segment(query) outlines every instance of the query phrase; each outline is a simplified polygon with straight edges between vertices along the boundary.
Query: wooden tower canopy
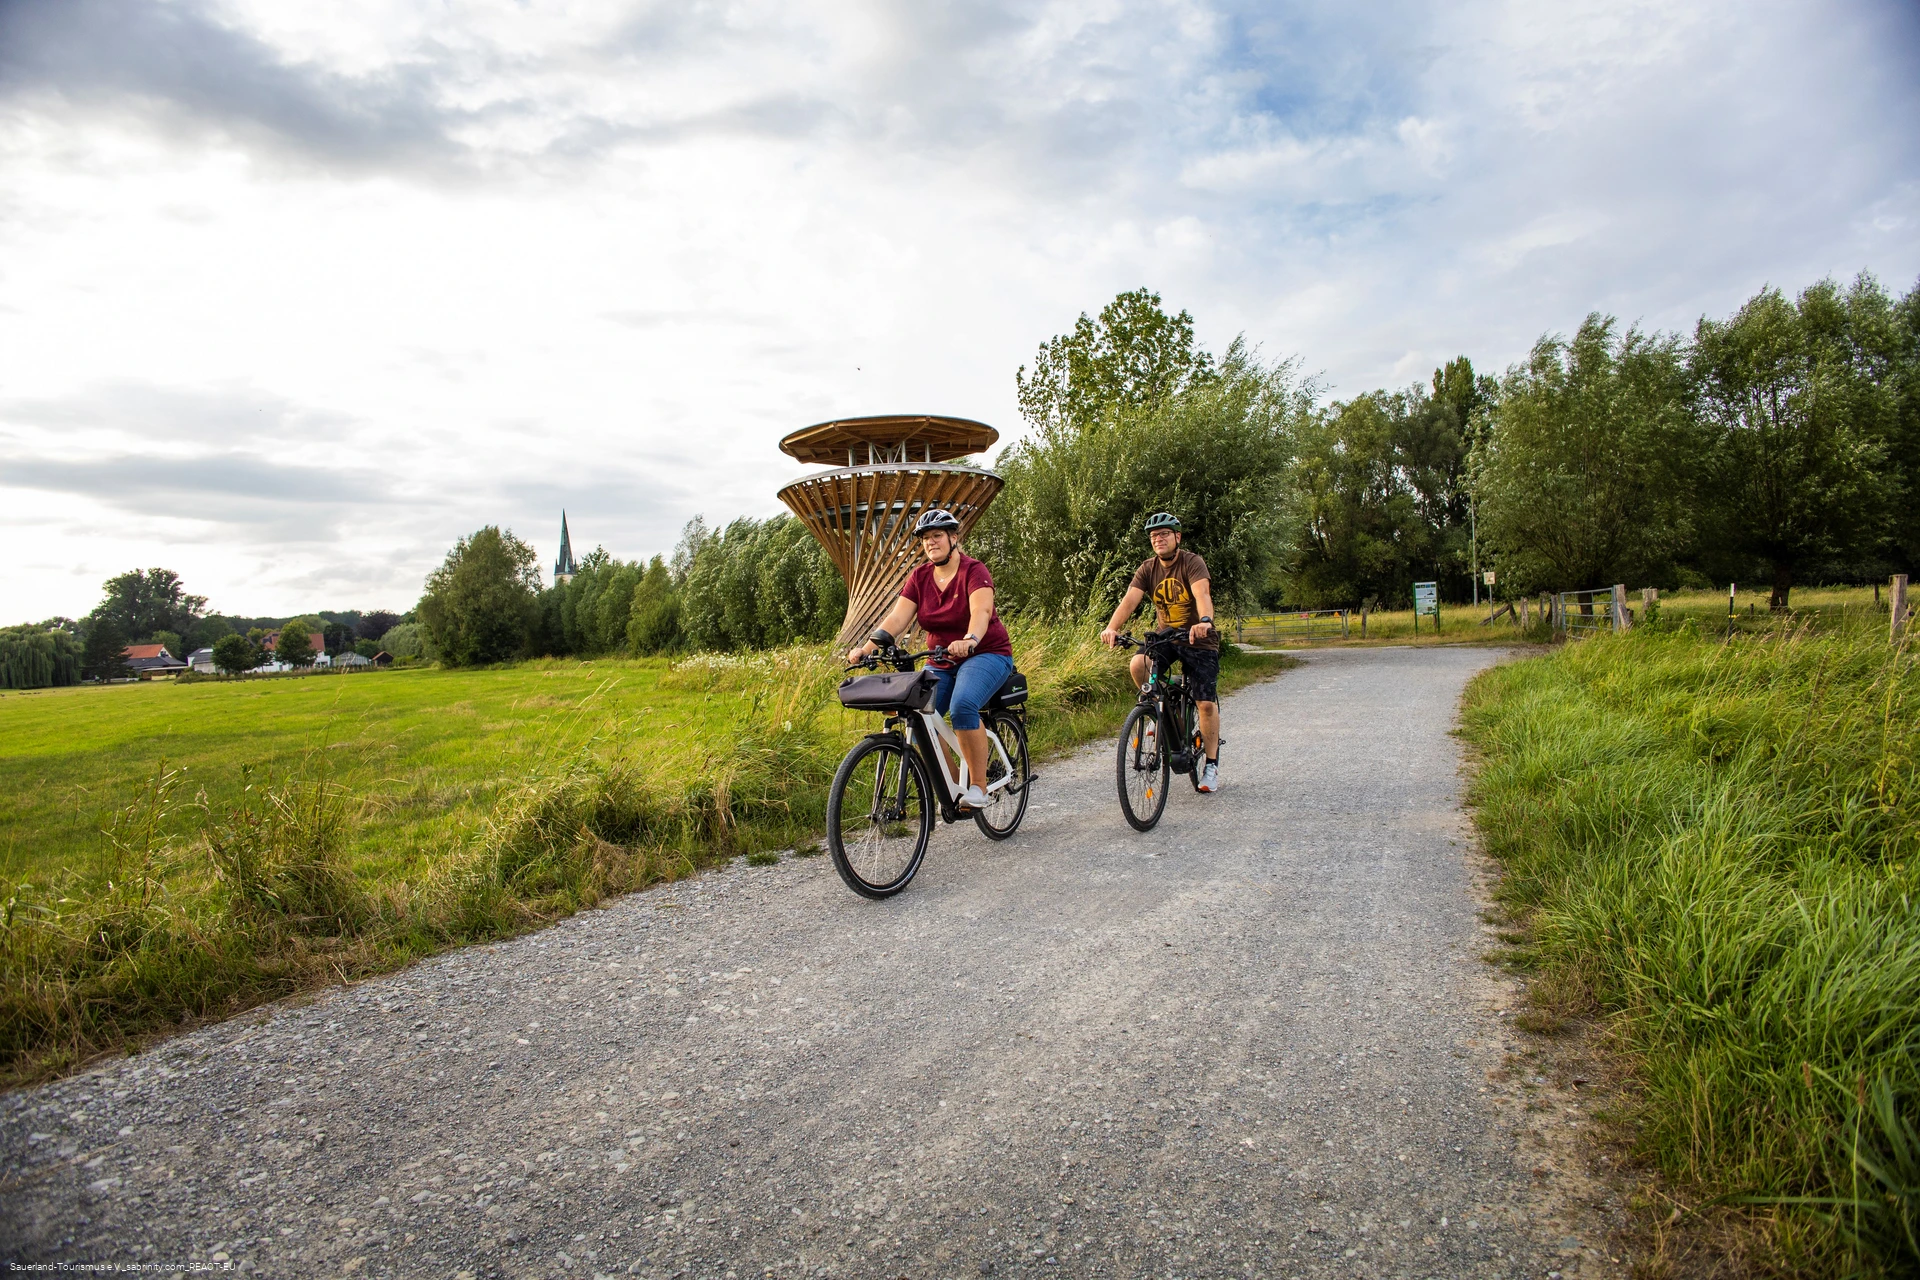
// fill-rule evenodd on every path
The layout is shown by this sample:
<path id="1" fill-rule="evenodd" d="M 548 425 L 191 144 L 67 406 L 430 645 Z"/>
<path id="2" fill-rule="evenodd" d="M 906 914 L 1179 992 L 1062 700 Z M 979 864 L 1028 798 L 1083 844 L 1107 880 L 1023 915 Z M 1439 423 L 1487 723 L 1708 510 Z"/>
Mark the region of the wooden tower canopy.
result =
<path id="1" fill-rule="evenodd" d="M 848 607 L 836 645 L 848 646 L 864 638 L 884 615 L 910 572 L 921 560 L 911 532 L 921 512 L 939 507 L 954 513 L 964 539 L 1004 483 L 996 473 L 951 462 L 986 450 L 999 439 L 996 429 L 972 420 L 928 415 L 891 415 L 826 422 L 791 433 L 780 442 L 783 451 L 801 461 L 827 465 L 835 469 L 805 476 L 784 487 L 778 495 L 829 553 L 849 587 Z"/>

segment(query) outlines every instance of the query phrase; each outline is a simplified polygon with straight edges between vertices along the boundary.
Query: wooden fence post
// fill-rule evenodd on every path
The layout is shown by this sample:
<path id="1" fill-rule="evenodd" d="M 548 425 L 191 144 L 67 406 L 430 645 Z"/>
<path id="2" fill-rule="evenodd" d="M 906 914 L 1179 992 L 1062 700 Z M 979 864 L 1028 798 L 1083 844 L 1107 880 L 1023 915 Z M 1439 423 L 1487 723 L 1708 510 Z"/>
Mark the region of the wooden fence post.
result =
<path id="1" fill-rule="evenodd" d="M 1363 606 L 1361 613 L 1361 637 L 1364 641 L 1367 637 L 1367 632 L 1369 609 Z"/>
<path id="2" fill-rule="evenodd" d="M 1906 622 L 1908 577 L 1905 573 L 1892 576 L 1890 595 L 1891 612 L 1890 629 L 1890 640 L 1898 642 Z"/>
<path id="3" fill-rule="evenodd" d="M 1613 630 L 1624 631 L 1630 628 L 1632 624 L 1626 608 L 1626 589 L 1624 584 L 1615 584 L 1611 590 L 1613 619 Z"/>

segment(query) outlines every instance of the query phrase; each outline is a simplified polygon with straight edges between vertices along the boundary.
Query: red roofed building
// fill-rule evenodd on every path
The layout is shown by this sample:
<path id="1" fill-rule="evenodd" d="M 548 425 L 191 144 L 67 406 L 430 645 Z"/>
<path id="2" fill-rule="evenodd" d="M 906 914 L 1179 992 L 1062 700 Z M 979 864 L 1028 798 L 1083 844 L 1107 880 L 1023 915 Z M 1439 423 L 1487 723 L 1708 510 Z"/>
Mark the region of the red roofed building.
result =
<path id="1" fill-rule="evenodd" d="M 320 666 L 330 666 L 330 660 L 326 652 L 324 637 L 322 633 L 308 632 L 313 665 Z M 263 647 L 269 653 L 276 653 L 280 632 L 276 630 L 267 634 L 263 640 Z M 266 670 L 284 669 L 283 664 L 267 663 Z"/>
<path id="2" fill-rule="evenodd" d="M 154 675 L 172 675 L 187 669 L 187 664 L 173 656 L 162 643 L 130 645 L 123 652 L 128 665 L 138 676 L 144 678 Z"/>

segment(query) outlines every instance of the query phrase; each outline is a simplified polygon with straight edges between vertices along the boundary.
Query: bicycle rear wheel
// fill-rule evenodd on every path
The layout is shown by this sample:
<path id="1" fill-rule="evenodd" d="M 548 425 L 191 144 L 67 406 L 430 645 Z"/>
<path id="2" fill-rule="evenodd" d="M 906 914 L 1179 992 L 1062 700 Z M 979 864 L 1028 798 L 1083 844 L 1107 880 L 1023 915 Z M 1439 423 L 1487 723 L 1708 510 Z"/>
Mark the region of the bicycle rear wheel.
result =
<path id="1" fill-rule="evenodd" d="M 1142 832 L 1152 830 L 1164 810 L 1170 775 L 1170 759 L 1159 740 L 1158 709 L 1149 704 L 1135 706 L 1126 718 L 1120 738 L 1117 762 L 1117 783 L 1123 813 L 1130 825 Z"/>
<path id="2" fill-rule="evenodd" d="M 879 899 L 904 890 L 920 866 L 929 843 L 934 813 L 929 801 L 930 789 L 921 762 L 899 737 L 870 737 L 851 749 L 836 773 L 828 798 L 827 835 L 834 866 L 848 887 L 864 897 Z"/>
<path id="3" fill-rule="evenodd" d="M 1022 820 L 1029 801 L 1028 780 L 1030 772 L 1026 736 L 1023 722 L 1017 715 L 1002 712 L 989 717 L 983 724 L 999 739 L 1012 766 L 1013 781 L 992 796 L 992 803 L 986 808 L 974 811 L 974 819 L 981 832 L 991 839 L 1002 840 L 1012 835 Z M 1008 772 L 990 747 L 986 784 L 992 785 Z"/>

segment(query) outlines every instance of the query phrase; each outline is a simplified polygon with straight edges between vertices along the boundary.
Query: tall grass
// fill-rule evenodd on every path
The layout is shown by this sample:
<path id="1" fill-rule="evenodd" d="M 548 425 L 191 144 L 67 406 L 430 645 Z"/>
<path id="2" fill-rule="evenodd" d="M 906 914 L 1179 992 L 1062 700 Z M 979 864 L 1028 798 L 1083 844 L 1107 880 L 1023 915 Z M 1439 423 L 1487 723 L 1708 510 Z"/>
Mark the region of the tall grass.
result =
<path id="1" fill-rule="evenodd" d="M 598 699 L 586 699 L 472 825 L 449 826 L 434 857 L 402 864 L 356 862 L 351 855 L 393 801 L 354 775 L 335 775 L 324 747 L 278 773 L 241 766 L 241 782 L 210 795 L 175 766 L 127 782 L 124 802 L 101 829 L 97 862 L 19 878 L 0 892 L 0 1081 L 40 1077 L 152 1034 L 322 984 L 380 972 L 444 947 L 514 934 L 618 894 L 680 878 L 731 857 L 808 843 L 820 832 L 830 780 L 847 746 L 878 723 L 840 709 L 833 689 L 844 674 L 837 656 L 816 645 L 756 654 L 695 655 L 660 678 L 676 706 L 699 702 L 698 733 L 646 734 L 646 716 L 600 716 Z M 1132 698 L 1123 658 L 1098 647 L 1098 623 L 1015 621 L 1016 662 L 1030 677 L 1029 721 L 1036 755 L 1064 748 L 1111 729 Z M 1223 685 L 1232 688 L 1281 665 L 1270 659 L 1243 658 L 1223 664 Z"/>
<path id="2" fill-rule="evenodd" d="M 1775 1244 L 1821 1274 L 1913 1273 L 1920 1188 L 1920 899 L 1920 665 L 1912 648 L 1888 645 L 1881 621 L 1817 632 L 1803 622 L 1727 643 L 1693 625 L 1604 636 L 1485 673 L 1470 690 L 1465 729 L 1485 757 L 1471 793 L 1490 851 L 1505 864 L 1501 895 L 1529 934 L 1522 958 L 1553 979 L 1539 989 L 1583 992 L 1632 1054 L 1642 1087 L 1636 1125 L 1644 1152 L 1671 1177 L 1773 1214 Z"/>

